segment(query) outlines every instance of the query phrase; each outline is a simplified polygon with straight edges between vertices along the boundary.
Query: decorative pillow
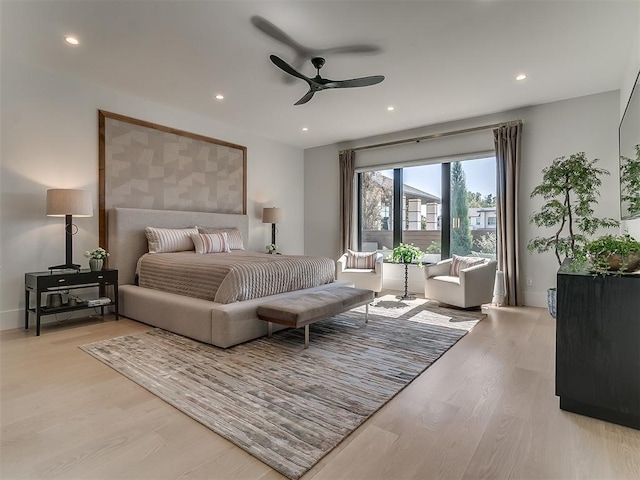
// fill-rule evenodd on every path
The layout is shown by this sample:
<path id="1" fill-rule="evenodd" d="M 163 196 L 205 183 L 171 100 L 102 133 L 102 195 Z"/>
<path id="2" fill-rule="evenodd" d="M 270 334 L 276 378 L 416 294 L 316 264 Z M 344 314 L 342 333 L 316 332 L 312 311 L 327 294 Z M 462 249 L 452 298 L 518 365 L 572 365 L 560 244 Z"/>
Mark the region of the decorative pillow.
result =
<path id="1" fill-rule="evenodd" d="M 198 234 L 197 227 L 190 228 L 174 229 L 164 228 L 146 227 L 145 232 L 148 242 L 149 253 L 164 253 L 194 250 L 194 245 L 191 239 L 191 234 Z"/>
<path id="2" fill-rule="evenodd" d="M 452 261 L 450 269 L 450 276 L 459 276 L 459 271 L 477 265 L 485 263 L 485 259 L 474 257 L 470 257 L 458 256 L 454 254 L 452 258 Z"/>
<path id="3" fill-rule="evenodd" d="M 225 228 L 203 227 L 197 227 L 198 233 L 202 234 L 227 233 L 229 248 L 232 250 L 244 250 L 242 234 L 238 228 Z"/>
<path id="4" fill-rule="evenodd" d="M 347 249 L 347 257 L 346 268 L 361 269 L 374 269 L 376 260 L 377 252 L 357 252 Z"/>
<path id="5" fill-rule="evenodd" d="M 205 234 L 192 234 L 191 238 L 195 247 L 196 253 L 202 254 L 213 253 L 226 253 L 230 252 L 228 239 L 226 231 L 221 233 Z"/>

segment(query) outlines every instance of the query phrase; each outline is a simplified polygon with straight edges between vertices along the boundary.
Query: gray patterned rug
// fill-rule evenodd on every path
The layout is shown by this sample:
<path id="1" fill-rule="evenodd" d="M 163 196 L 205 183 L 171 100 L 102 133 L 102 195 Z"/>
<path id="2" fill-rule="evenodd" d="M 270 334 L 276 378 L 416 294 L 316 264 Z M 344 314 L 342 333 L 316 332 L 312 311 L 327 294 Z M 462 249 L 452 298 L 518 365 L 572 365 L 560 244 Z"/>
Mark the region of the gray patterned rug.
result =
<path id="1" fill-rule="evenodd" d="M 370 307 L 369 324 L 363 322 L 364 306 L 310 326 L 310 348 L 303 351 L 303 329 L 277 331 L 271 339 L 263 338 L 225 350 L 188 339 L 159 329 L 97 342 L 79 347 L 85 351 L 288 477 L 297 479 L 450 348 L 484 316 L 480 313 L 441 308 L 427 300 L 398 301 L 390 295 L 381 298 L 376 306 Z"/>

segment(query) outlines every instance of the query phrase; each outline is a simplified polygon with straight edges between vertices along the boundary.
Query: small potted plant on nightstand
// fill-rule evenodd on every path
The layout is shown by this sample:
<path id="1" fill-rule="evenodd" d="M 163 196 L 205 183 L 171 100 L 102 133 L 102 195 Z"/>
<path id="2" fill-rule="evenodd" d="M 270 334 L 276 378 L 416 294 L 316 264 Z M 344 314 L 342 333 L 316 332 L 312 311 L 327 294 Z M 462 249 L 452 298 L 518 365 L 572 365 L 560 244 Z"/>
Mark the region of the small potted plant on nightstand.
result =
<path id="1" fill-rule="evenodd" d="M 277 252 L 277 245 L 272 243 L 266 246 L 266 249 L 269 254 L 276 254 Z"/>
<path id="2" fill-rule="evenodd" d="M 89 266 L 91 271 L 97 271 L 102 270 L 104 261 L 109 255 L 107 251 L 101 247 L 98 247 L 92 250 L 84 252 L 85 257 L 89 258 Z"/>

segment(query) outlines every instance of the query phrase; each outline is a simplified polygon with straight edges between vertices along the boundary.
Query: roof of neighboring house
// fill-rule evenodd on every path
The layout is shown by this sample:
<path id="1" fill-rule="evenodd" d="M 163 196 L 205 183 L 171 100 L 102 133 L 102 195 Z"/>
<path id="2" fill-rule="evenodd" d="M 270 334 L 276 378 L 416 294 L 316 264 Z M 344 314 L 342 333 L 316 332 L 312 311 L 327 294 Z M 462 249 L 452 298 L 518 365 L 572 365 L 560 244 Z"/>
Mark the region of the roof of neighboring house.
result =
<path id="1" fill-rule="evenodd" d="M 441 203 L 441 198 L 406 184 L 403 184 L 403 192 L 404 196 L 408 199 L 412 199 L 416 198 L 421 199 L 422 203 Z M 383 175 L 376 175 L 374 178 L 379 181 L 381 178 L 382 182 L 382 186 L 385 188 L 393 188 L 393 180 Z"/>
<path id="2" fill-rule="evenodd" d="M 436 196 L 418 189 L 409 185 L 403 184 L 403 193 L 406 198 L 418 198 L 422 200 L 422 203 L 441 203 L 441 199 Z"/>

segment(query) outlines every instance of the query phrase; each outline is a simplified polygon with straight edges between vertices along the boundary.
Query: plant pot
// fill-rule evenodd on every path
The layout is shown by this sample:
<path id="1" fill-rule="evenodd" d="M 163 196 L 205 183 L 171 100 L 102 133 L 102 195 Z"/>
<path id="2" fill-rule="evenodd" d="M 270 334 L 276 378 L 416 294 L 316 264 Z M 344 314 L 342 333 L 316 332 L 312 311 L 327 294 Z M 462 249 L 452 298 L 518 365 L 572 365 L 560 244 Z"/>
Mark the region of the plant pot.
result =
<path id="1" fill-rule="evenodd" d="M 624 266 L 626 272 L 633 272 L 637 270 L 640 266 L 640 255 L 636 253 L 631 253 L 624 260 L 621 254 L 609 254 L 608 260 L 609 270 L 616 271 L 620 270 Z"/>
<path id="2" fill-rule="evenodd" d="M 99 259 L 91 258 L 89 260 L 89 266 L 91 271 L 98 271 L 102 270 L 103 266 L 103 259 Z"/>
<path id="3" fill-rule="evenodd" d="M 551 288 L 547 290 L 547 299 L 549 314 L 554 318 L 556 318 L 557 292 L 557 289 L 555 288 Z"/>

